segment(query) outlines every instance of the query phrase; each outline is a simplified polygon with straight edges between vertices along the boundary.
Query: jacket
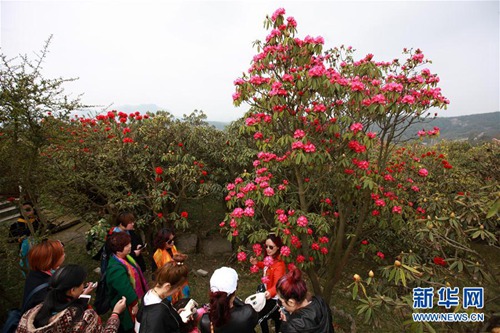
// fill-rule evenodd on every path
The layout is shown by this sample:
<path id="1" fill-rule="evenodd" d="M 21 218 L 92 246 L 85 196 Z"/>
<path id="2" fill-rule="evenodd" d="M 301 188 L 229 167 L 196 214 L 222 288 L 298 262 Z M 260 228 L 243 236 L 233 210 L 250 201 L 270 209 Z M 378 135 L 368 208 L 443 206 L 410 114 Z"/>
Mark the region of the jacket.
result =
<path id="1" fill-rule="evenodd" d="M 115 316 L 111 316 L 106 323 L 106 327 L 102 327 L 100 318 L 94 310 L 90 308 L 84 311 L 82 317 L 75 321 L 76 308 L 72 307 L 69 307 L 53 316 L 48 325 L 38 328 L 34 328 L 34 321 L 35 317 L 42 305 L 40 304 L 25 313 L 20 320 L 16 333 L 57 333 L 61 332 L 74 333 L 80 332 L 91 333 L 114 333 L 118 331 L 120 320 Z"/>
<path id="2" fill-rule="evenodd" d="M 266 282 L 265 281 L 266 289 L 270 293 L 270 297 L 273 298 L 276 296 L 276 285 L 278 281 L 286 272 L 286 267 L 284 261 L 278 255 L 278 258 L 274 260 L 272 265 L 268 267 L 266 271 L 264 276 L 268 278 Z M 263 262 L 257 262 L 257 266 L 262 269 L 265 267 Z"/>
<path id="3" fill-rule="evenodd" d="M 230 310 L 231 314 L 229 322 L 221 327 L 214 327 L 214 333 L 255 333 L 254 327 L 258 324 L 258 316 L 257 312 L 253 309 L 251 305 L 243 303 L 242 301 L 236 298 L 234 302 L 234 307 Z M 201 318 L 199 326 L 202 333 L 211 333 L 210 325 L 210 321 L 209 314 L 205 313 Z"/>
<path id="4" fill-rule="evenodd" d="M 286 321 L 282 322 L 281 327 L 282 333 L 334 333 L 331 311 L 329 307 L 321 297 L 314 296 L 312 299 L 310 304 L 292 313 Z"/>
<path id="5" fill-rule="evenodd" d="M 31 298 L 27 304 L 25 304 L 27 296 L 37 287 L 42 284 L 49 282 L 51 276 L 45 272 L 39 271 L 35 271 L 31 270 L 28 274 L 25 283 L 23 299 L 23 307 L 26 311 L 30 309 L 43 302 L 48 292 L 48 286 L 35 293 Z"/>
<path id="6" fill-rule="evenodd" d="M 162 267 L 167 263 L 173 260 L 172 256 L 169 254 L 167 250 L 163 249 L 157 249 L 153 255 L 153 259 L 155 264 L 156 264 L 156 269 L 158 269 Z M 172 246 L 172 254 L 174 255 L 178 253 L 177 249 L 174 244 L 174 246 Z"/>
<path id="7" fill-rule="evenodd" d="M 139 333 L 155 333 L 159 332 L 166 333 L 176 333 L 180 332 L 180 327 L 182 320 L 178 313 L 167 299 L 163 299 L 160 303 L 151 304 L 146 306 L 141 306 L 136 319 L 141 323 Z"/>
<path id="8" fill-rule="evenodd" d="M 121 325 L 124 330 L 132 329 L 134 325 L 131 314 L 129 309 L 138 303 L 138 297 L 130 281 L 130 278 L 126 268 L 111 255 L 106 271 L 106 279 L 107 295 L 110 300 L 110 305 L 112 309 L 122 296 L 126 297 L 127 308 L 120 316 Z M 141 283 L 138 280 L 137 283 Z"/>

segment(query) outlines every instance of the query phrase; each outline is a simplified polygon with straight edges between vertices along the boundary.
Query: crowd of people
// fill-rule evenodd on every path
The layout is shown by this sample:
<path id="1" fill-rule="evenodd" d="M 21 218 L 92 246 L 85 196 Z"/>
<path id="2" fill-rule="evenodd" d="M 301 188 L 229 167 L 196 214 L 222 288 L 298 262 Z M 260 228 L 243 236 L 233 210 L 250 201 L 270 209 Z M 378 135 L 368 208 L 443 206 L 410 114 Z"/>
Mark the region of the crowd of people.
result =
<path id="1" fill-rule="evenodd" d="M 125 212 L 118 215 L 116 226 L 109 229 L 102 254 L 101 273 L 106 277 L 98 282 L 105 284 L 105 296 L 111 313 L 105 324 L 92 306 L 91 296 L 96 288 L 96 283 L 86 282 L 87 272 L 81 265 L 65 264 L 64 244 L 57 240 L 45 239 L 31 247 L 26 256 L 29 269 L 25 284 L 23 300 L 23 314 L 15 332 L 26 333 L 78 332 L 135 333 L 176 332 L 226 333 L 230 332 L 253 333 L 259 325 L 263 333 L 269 332 L 268 320 L 273 320 L 275 332 L 291 333 L 296 332 L 333 332 L 332 316 L 329 306 L 319 297 L 310 295 L 300 270 L 295 268 L 287 273 L 285 263 L 280 256 L 280 249 L 283 245 L 282 240 L 276 234 L 269 234 L 264 243 L 266 259 L 259 261 L 253 256 L 249 262 L 262 270 L 262 283 L 257 290 L 263 301 L 258 306 L 251 302 L 246 303 L 237 297 L 238 275 L 234 268 L 222 267 L 215 270 L 210 279 L 209 302 L 201 307 L 191 298 L 188 280 L 189 269 L 186 263 L 188 257 L 176 248 L 174 231 L 167 229 L 159 230 L 154 240 L 154 251 L 151 258 L 153 280 L 150 287 L 144 275 L 146 265 L 142 253 L 145 246 L 142 240 L 134 231 L 135 218 L 133 213 Z"/>

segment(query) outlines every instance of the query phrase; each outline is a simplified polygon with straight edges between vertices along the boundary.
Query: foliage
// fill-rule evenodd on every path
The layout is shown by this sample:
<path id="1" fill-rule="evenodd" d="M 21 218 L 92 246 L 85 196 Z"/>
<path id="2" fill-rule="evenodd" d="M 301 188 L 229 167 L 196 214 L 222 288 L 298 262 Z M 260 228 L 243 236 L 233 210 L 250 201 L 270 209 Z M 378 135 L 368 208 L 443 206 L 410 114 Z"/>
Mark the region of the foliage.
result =
<path id="1" fill-rule="evenodd" d="M 19 186 L 21 190 L 21 196 L 32 201 L 36 207 L 40 196 L 39 187 L 44 181 L 44 169 L 39 160 L 41 150 L 50 143 L 51 138 L 56 134 L 53 128 L 46 125 L 47 118 L 66 119 L 70 112 L 82 106 L 78 97 L 74 99 L 64 94 L 63 86 L 67 83 L 76 80 L 62 78 L 48 79 L 43 76 L 42 69 L 43 62 L 47 56 L 51 37 L 46 42 L 41 51 L 32 59 L 25 54 L 12 59 L 4 54 L 0 54 L 0 153 L 2 157 L 0 188 L 8 192 L 16 192 Z M 45 221 L 43 214 L 39 217 Z"/>

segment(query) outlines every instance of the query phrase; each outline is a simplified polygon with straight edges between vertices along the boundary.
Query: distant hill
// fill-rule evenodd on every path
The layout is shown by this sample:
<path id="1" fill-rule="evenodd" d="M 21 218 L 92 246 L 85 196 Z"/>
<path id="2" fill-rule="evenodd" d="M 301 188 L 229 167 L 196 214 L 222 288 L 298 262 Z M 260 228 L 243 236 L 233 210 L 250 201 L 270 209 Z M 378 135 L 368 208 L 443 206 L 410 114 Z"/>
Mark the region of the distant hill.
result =
<path id="1" fill-rule="evenodd" d="M 494 138 L 500 139 L 500 112 L 493 112 L 491 113 L 486 113 L 453 117 L 438 117 L 425 124 L 416 124 L 411 126 L 407 131 L 408 134 L 416 135 L 417 132 L 423 128 L 428 130 L 435 126 L 440 128 L 440 136 L 437 140 L 446 140 L 450 141 L 457 140 L 482 141 L 489 141 Z"/>
<path id="2" fill-rule="evenodd" d="M 500 139 L 500 111 L 495 112 L 470 115 L 453 117 L 438 117 L 425 123 L 417 124 L 410 126 L 406 132 L 408 137 L 416 137 L 416 133 L 423 128 L 427 130 L 431 129 L 435 126 L 440 128 L 441 132 L 438 140 L 446 140 L 450 141 L 455 140 L 488 141 L 494 138 Z M 159 110 L 168 110 L 155 104 L 141 104 L 139 105 L 123 105 L 110 108 L 129 113 L 137 111 L 143 113 L 148 112 L 155 112 Z M 208 123 L 218 129 L 223 130 L 231 122 L 213 121 L 207 120 Z"/>

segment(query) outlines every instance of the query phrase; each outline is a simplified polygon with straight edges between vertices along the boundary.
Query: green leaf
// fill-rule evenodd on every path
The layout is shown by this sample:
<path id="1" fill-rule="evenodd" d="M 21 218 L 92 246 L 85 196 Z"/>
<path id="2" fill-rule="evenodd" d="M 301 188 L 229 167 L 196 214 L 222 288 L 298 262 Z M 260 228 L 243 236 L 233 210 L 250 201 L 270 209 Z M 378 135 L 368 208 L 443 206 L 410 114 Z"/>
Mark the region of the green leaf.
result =
<path id="1" fill-rule="evenodd" d="M 486 217 L 487 219 L 492 217 L 493 216 L 497 214 L 500 208 L 500 199 L 497 199 L 490 208 Z"/>

